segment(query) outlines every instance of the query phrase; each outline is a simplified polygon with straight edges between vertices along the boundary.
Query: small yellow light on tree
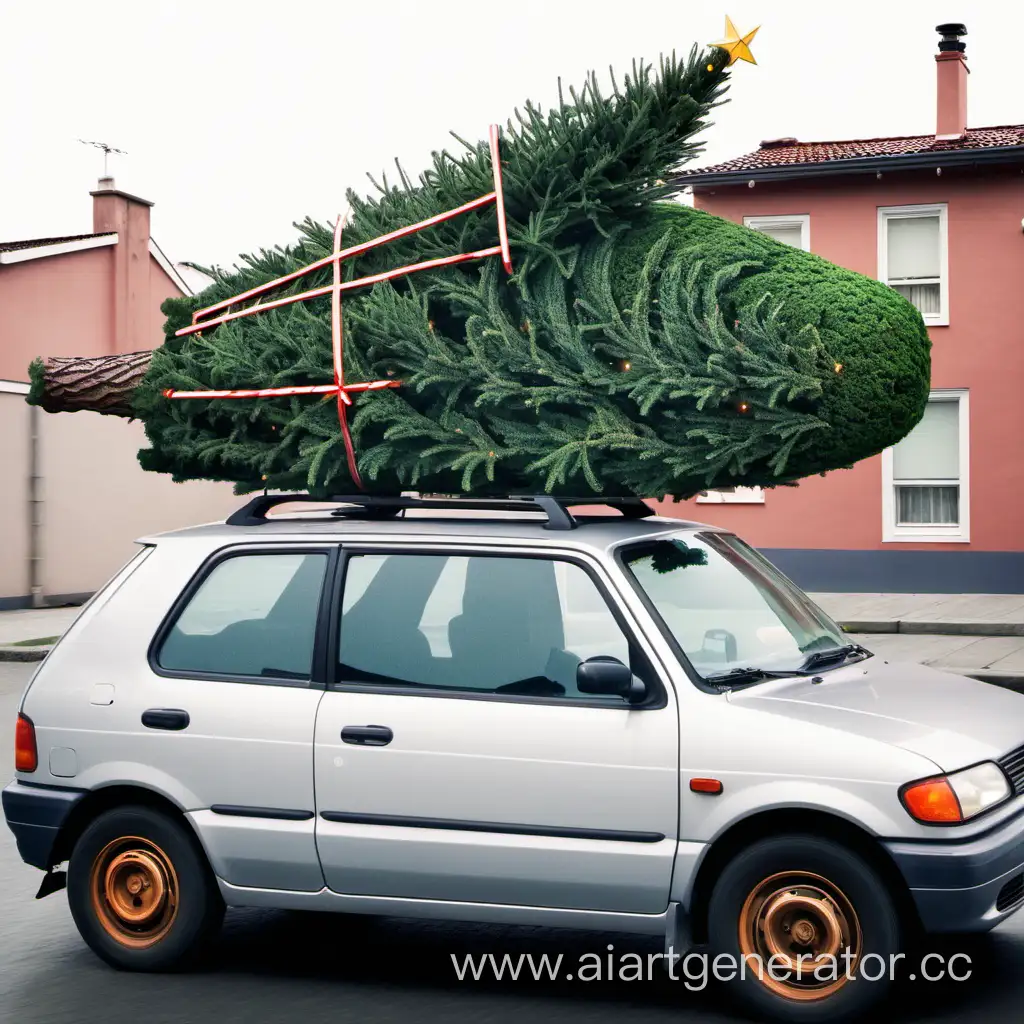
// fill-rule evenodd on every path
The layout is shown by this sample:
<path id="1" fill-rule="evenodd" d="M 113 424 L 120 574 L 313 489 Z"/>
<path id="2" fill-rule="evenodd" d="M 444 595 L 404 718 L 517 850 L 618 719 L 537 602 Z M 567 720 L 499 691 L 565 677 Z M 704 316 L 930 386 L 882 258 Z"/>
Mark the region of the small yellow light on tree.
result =
<path id="1" fill-rule="evenodd" d="M 621 368 L 622 372 L 628 372 L 632 369 L 630 361 L 623 361 L 621 364 Z"/>
<path id="2" fill-rule="evenodd" d="M 747 403 L 744 402 L 739 405 L 739 410 L 744 413 L 748 411 L 749 407 Z"/>
<path id="3" fill-rule="evenodd" d="M 494 451 L 490 451 L 488 454 L 490 458 L 494 458 L 495 457 L 495 453 Z"/>
<path id="4" fill-rule="evenodd" d="M 709 63 L 707 66 L 707 70 L 711 73 L 714 69 L 714 65 Z"/>
<path id="5" fill-rule="evenodd" d="M 434 321 L 432 320 L 428 320 L 428 330 L 433 331 L 435 327 Z"/>
<path id="6" fill-rule="evenodd" d="M 268 479 L 266 474 L 261 475 L 261 479 L 262 481 L 266 481 Z"/>
<path id="7" fill-rule="evenodd" d="M 837 374 L 841 372 L 843 368 L 843 364 L 836 362 L 834 365 L 834 370 Z"/>

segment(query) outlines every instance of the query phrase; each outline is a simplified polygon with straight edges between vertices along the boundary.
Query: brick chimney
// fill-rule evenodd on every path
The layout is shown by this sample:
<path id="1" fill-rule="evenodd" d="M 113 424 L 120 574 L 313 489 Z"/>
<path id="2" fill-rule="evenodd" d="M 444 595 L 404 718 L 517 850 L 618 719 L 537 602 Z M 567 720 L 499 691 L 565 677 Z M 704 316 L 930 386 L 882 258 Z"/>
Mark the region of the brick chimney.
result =
<path id="1" fill-rule="evenodd" d="M 93 232 L 98 233 L 117 233 L 119 239 L 113 249 L 114 268 L 113 291 L 114 315 L 114 353 L 120 353 L 144 350 L 152 347 L 150 296 L 150 202 L 116 189 L 113 177 L 99 178 L 97 189 L 90 193 L 93 198 Z"/>
<path id="2" fill-rule="evenodd" d="M 937 64 L 937 116 L 936 139 L 941 140 L 959 139 L 967 129 L 967 76 L 969 72 L 966 62 L 965 45 L 961 38 L 967 34 L 965 25 L 958 23 L 944 23 L 935 28 L 940 35 L 939 52 L 935 57 Z"/>

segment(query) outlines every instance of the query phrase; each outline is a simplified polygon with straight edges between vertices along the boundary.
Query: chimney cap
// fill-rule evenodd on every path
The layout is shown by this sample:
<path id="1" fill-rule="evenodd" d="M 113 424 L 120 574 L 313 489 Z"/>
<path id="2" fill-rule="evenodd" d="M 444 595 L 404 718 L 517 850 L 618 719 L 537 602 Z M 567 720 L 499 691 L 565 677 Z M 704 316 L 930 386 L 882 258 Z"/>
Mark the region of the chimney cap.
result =
<path id="1" fill-rule="evenodd" d="M 148 207 L 155 206 L 154 202 L 113 187 L 113 179 L 107 178 L 105 179 L 101 178 L 99 182 L 99 187 L 95 190 L 90 191 L 90 196 L 95 197 L 116 196 L 127 200 L 130 202 Z M 104 184 L 107 182 L 111 183 L 108 185 Z"/>
<path id="2" fill-rule="evenodd" d="M 968 34 L 964 23 L 944 23 L 936 26 L 936 30 L 941 36 L 939 47 L 940 52 L 964 52 L 966 47 L 960 38 Z"/>

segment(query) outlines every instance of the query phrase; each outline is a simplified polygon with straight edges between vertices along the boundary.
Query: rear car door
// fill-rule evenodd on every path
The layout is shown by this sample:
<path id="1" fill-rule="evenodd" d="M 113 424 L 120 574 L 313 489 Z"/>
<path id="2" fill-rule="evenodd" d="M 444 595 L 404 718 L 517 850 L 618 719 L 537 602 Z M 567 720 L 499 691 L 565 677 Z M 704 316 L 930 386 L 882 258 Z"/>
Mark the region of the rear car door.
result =
<path id="1" fill-rule="evenodd" d="M 331 659 L 335 669 L 317 717 L 314 766 L 317 801 L 317 844 L 328 887 L 346 894 L 649 913 L 666 910 L 678 828 L 678 722 L 674 695 L 656 675 L 648 653 L 627 616 L 613 602 L 599 565 L 578 554 L 449 549 L 426 552 L 399 547 L 347 549 L 343 585 L 334 615 L 341 629 Z M 575 670 L 582 658 L 612 656 L 630 665 L 648 688 L 645 703 L 632 707 L 622 698 L 579 693 Z"/>
<path id="2" fill-rule="evenodd" d="M 43 743 L 69 752 L 61 761 L 75 764 L 64 784 L 92 788 L 114 784 L 139 785 L 169 797 L 191 817 L 219 877 L 237 886 L 314 891 L 324 887 L 315 846 L 312 747 L 316 709 L 323 690 L 317 682 L 318 619 L 321 597 L 334 555 L 331 546 L 262 544 L 217 550 L 200 568 L 174 543 L 161 543 L 76 639 L 59 651 L 68 668 L 58 662 L 45 670 L 67 675 L 71 689 L 55 690 L 53 703 L 37 712 L 45 733 Z M 51 688 L 39 687 L 40 700 Z"/>

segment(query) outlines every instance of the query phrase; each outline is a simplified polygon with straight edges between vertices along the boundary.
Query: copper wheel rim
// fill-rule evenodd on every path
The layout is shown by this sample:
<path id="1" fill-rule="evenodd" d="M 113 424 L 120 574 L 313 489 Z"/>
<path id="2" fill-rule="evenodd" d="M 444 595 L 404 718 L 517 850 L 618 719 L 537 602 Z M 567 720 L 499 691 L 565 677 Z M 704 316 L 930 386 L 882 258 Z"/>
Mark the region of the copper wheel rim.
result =
<path id="1" fill-rule="evenodd" d="M 153 842 L 139 837 L 123 837 L 108 844 L 95 858 L 91 873 L 90 886 L 93 910 L 104 931 L 119 944 L 132 949 L 146 949 L 159 942 L 172 927 L 178 908 L 178 882 L 171 859 Z"/>
<path id="2" fill-rule="evenodd" d="M 807 872 L 793 871 L 773 874 L 756 885 L 746 898 L 739 916 L 739 945 L 742 958 L 758 958 L 746 968 L 755 970 L 759 979 L 769 990 L 789 1000 L 812 1001 L 827 998 L 839 990 L 854 976 L 862 951 L 862 934 L 855 910 L 841 889 L 822 876 Z"/>

